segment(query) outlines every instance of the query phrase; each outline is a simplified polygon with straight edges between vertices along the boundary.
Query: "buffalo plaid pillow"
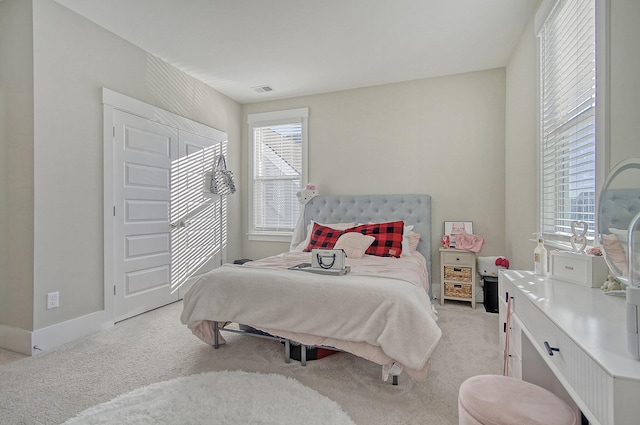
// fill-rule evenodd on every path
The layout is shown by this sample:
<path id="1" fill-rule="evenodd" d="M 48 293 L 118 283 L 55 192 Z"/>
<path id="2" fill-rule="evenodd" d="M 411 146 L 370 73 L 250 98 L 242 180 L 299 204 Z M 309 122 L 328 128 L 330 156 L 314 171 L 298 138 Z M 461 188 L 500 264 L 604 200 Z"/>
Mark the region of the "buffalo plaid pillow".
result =
<path id="1" fill-rule="evenodd" d="M 314 224 L 310 235 L 310 239 L 308 244 L 304 251 L 308 252 L 314 249 L 332 249 L 341 235 L 345 233 L 345 231 L 334 229 L 314 222 Z"/>
<path id="2" fill-rule="evenodd" d="M 364 254 L 386 257 L 400 257 L 402 252 L 402 245 L 404 226 L 404 221 L 397 221 L 395 222 L 364 224 L 347 229 L 345 232 L 357 232 L 366 235 L 374 236 L 376 238 Z"/>

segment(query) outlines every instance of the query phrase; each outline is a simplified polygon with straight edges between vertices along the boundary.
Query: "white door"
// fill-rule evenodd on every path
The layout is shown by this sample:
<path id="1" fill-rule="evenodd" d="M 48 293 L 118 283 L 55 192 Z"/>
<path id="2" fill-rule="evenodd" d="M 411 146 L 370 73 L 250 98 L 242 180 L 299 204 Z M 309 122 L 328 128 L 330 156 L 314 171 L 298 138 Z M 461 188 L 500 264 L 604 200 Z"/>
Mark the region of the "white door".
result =
<path id="1" fill-rule="evenodd" d="M 118 321 L 178 300 L 178 294 L 171 291 L 171 182 L 172 166 L 176 165 L 179 154 L 178 147 L 178 131 L 174 128 L 116 110 L 114 114 L 114 229 L 114 319 Z"/>
<path id="2" fill-rule="evenodd" d="M 223 149 L 222 142 L 184 131 L 180 131 L 179 140 L 179 161 L 172 174 L 172 185 L 171 222 L 178 223 L 178 227 L 172 234 L 172 253 L 171 274 L 172 290 L 183 294 L 193 282 L 190 278 L 195 274 L 210 270 L 221 263 L 220 248 L 221 221 L 220 216 L 220 196 L 207 194 L 208 182 L 204 181 L 205 174 L 211 170 L 215 158 Z"/>

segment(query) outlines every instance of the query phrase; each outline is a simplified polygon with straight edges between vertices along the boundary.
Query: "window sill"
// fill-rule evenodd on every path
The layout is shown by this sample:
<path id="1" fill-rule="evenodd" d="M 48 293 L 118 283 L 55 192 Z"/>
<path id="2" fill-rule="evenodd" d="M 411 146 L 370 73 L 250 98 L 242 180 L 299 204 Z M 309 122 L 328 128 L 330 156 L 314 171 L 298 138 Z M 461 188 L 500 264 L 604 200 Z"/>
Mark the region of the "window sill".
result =
<path id="1" fill-rule="evenodd" d="M 287 232 L 266 232 L 262 233 L 248 233 L 248 239 L 251 241 L 279 242 L 283 242 L 290 243 L 292 238 L 293 233 Z"/>

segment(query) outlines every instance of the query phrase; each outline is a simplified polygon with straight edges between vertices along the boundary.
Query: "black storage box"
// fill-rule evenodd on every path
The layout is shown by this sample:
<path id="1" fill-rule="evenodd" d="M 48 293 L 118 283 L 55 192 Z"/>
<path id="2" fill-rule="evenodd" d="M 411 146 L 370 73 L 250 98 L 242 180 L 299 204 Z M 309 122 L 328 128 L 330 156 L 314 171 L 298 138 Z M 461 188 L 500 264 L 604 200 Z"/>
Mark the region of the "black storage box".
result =
<path id="1" fill-rule="evenodd" d="M 499 313 L 498 304 L 498 277 L 488 276 L 483 276 L 484 300 L 484 305 L 486 312 L 495 313 Z"/>

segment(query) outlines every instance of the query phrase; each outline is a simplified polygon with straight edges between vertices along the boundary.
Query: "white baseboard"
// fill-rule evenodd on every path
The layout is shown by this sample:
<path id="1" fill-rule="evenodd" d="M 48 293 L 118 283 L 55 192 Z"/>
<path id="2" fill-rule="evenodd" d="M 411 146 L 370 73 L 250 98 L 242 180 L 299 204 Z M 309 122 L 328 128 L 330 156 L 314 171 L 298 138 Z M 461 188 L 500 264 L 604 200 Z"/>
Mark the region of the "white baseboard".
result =
<path id="1" fill-rule="evenodd" d="M 33 331 L 28 331 L 12 327 L 0 325 L 0 348 L 32 356 L 37 355 L 67 343 L 113 326 L 113 318 L 104 311 L 99 311 L 44 328 Z"/>

